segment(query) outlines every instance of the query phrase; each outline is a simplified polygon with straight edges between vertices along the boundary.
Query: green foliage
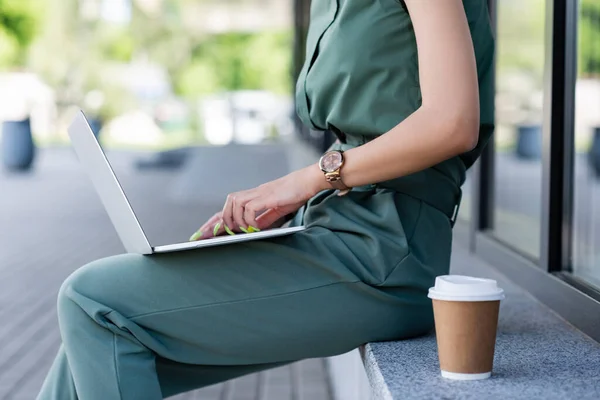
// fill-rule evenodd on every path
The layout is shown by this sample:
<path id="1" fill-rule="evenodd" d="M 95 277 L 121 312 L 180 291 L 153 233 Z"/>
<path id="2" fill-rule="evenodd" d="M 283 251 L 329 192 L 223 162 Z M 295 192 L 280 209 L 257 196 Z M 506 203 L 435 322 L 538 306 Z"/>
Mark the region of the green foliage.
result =
<path id="1" fill-rule="evenodd" d="M 125 62 L 131 61 L 133 54 L 135 45 L 133 37 L 129 31 L 125 29 L 111 28 L 112 29 L 101 30 L 97 35 L 97 45 L 103 55 L 103 59 L 112 61 Z"/>
<path id="2" fill-rule="evenodd" d="M 543 80 L 543 75 L 545 55 L 545 0 L 501 0 L 498 5 L 497 52 L 499 74 L 503 74 L 512 71 L 517 71 L 529 75 L 531 79 L 535 81 L 537 87 L 541 87 Z"/>
<path id="3" fill-rule="evenodd" d="M 214 68 L 215 67 L 205 60 L 195 60 L 185 67 L 178 76 L 176 82 L 176 88 L 177 92 L 186 97 L 194 97 L 208 95 L 216 92 L 220 90 L 217 74 Z"/>
<path id="4" fill-rule="evenodd" d="M 189 57 L 194 39 L 186 30 L 181 21 L 181 16 L 186 10 L 179 7 L 180 0 L 163 0 L 161 12 L 159 15 L 149 15 L 134 2 L 133 12 L 131 24 L 128 28 L 131 35 L 134 50 L 151 61 L 161 65 L 172 75 L 179 73 L 183 67 L 190 63 Z"/>
<path id="5" fill-rule="evenodd" d="M 496 113 L 499 125 L 530 124 L 538 124 L 542 119 L 544 71 L 546 56 L 545 50 L 546 46 L 545 34 L 546 6 L 547 0 L 499 0 L 497 4 L 497 32 L 496 43 L 497 49 L 496 58 L 497 62 L 496 87 Z"/>
<path id="6" fill-rule="evenodd" d="M 248 89 L 262 89 L 280 93 L 290 93 L 291 45 L 293 39 L 291 30 L 284 32 L 258 32 L 254 33 L 232 32 L 214 35 L 188 31 L 183 17 L 192 9 L 198 5 L 199 0 L 164 0 L 160 17 L 148 15 L 139 7 L 134 7 L 133 19 L 131 29 L 135 49 L 144 54 L 151 60 L 165 67 L 171 76 L 176 93 L 185 97 L 192 98 L 221 91 Z"/>
<path id="7" fill-rule="evenodd" d="M 0 69 L 12 65 L 18 57 L 18 53 L 19 45 L 15 37 L 8 32 L 4 27 L 0 25 Z"/>
<path id="8" fill-rule="evenodd" d="M 40 8 L 41 4 L 39 0 L 0 0 L 0 68 L 19 64 L 23 63 L 25 51 L 37 33 L 36 28 L 38 20 L 43 12 Z"/>
<path id="9" fill-rule="evenodd" d="M 257 75 L 258 87 L 275 93 L 288 94 L 291 89 L 292 71 L 292 51 L 293 35 L 291 31 L 286 32 L 264 33 L 256 34 L 246 50 L 246 59 L 247 67 Z"/>
<path id="10" fill-rule="evenodd" d="M 192 55 L 192 62 L 175 77 L 176 87 L 179 94 L 190 97 L 222 91 L 261 89 L 284 94 L 290 91 L 291 44 L 292 36 L 291 32 L 274 32 L 244 33 L 233 32 L 209 36 L 198 44 Z"/>
<path id="11" fill-rule="evenodd" d="M 36 6 L 39 5 L 37 1 L 31 0 L 0 0 L 0 23 L 6 31 L 12 34 L 16 39 L 20 46 L 27 46 L 34 37 L 36 31 L 35 27 L 36 23 Z"/>
<path id="12" fill-rule="evenodd" d="M 0 0 L 0 11 L 4 3 L 21 4 L 43 3 L 47 7 L 44 12 L 37 11 L 43 17 L 28 60 L 28 67 L 55 89 L 59 105 L 84 104 L 88 94 L 101 92 L 105 99 L 104 106 L 97 112 L 107 119 L 131 107 L 133 100 L 124 91 L 118 78 L 119 70 L 130 62 L 158 64 L 167 71 L 177 94 L 192 99 L 222 91 L 246 89 L 262 89 L 280 93 L 289 93 L 291 89 L 290 75 L 292 31 L 247 33 L 235 32 L 213 35 L 194 23 L 190 16 L 198 13 L 198 5 L 209 0 L 163 0 L 159 4 L 159 9 L 147 6 L 152 2 L 132 1 L 132 18 L 130 24 L 122 25 L 104 21 L 97 16 L 81 13 L 81 0 Z M 12 33 L 5 35 L 0 22 L 0 60 L 13 57 L 16 40 Z M 219 0 L 210 0 L 217 4 Z"/>
<path id="13" fill-rule="evenodd" d="M 600 75 L 600 1 L 596 0 L 580 0 L 580 6 L 578 56 L 579 74 L 586 76 Z"/>
<path id="14" fill-rule="evenodd" d="M 498 7 L 498 58 L 500 71 L 511 70 L 518 70 L 522 72 L 527 72 L 541 84 L 543 75 L 544 57 L 544 38 L 545 0 L 501 0 Z M 578 21 L 578 58 L 579 74 L 586 76 L 600 75 L 600 0 L 578 0 L 580 15 Z"/>
<path id="15" fill-rule="evenodd" d="M 77 0 L 45 0 L 47 8 L 39 28 L 39 34 L 32 44 L 28 64 L 30 70 L 40 75 L 44 81 L 56 89 L 59 100 L 59 103 L 72 101 L 73 89 L 75 82 L 73 71 L 78 70 L 79 64 L 92 56 L 89 51 L 88 56 L 83 58 L 77 41 L 82 35 L 77 33 L 77 6 Z"/>

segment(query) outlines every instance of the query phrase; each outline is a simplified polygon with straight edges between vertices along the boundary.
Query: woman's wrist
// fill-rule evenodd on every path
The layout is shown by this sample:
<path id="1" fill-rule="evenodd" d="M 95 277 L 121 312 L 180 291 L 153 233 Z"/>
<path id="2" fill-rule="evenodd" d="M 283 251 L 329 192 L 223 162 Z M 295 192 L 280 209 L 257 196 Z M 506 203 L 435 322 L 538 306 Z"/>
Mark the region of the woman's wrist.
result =
<path id="1" fill-rule="evenodd" d="M 311 197 L 322 191 L 327 189 L 331 189 L 331 185 L 327 181 L 317 162 L 316 164 L 312 164 L 304 169 L 306 177 L 307 177 L 308 185 L 307 185 L 310 191 Z"/>

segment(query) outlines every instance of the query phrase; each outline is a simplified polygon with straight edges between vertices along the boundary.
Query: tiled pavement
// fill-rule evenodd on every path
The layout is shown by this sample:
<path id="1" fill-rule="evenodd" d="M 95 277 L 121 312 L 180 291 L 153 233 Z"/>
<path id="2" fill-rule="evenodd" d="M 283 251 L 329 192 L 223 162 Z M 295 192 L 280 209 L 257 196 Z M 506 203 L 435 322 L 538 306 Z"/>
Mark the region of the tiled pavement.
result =
<path id="1" fill-rule="evenodd" d="M 52 361 L 60 341 L 56 318 L 55 301 L 61 282 L 76 268 L 95 259 L 123 252 L 123 248 L 88 179 L 81 170 L 72 151 L 64 148 L 41 151 L 32 174 L 9 174 L 0 172 L 0 400 L 29 400 L 34 398 Z M 108 151 L 109 156 L 152 243 L 163 244 L 184 240 L 197 225 L 219 208 L 220 204 L 192 196 L 172 196 L 170 190 L 178 181 L 181 186 L 180 172 L 169 170 L 137 170 L 133 166 L 139 155 Z M 177 399 L 230 400 L 262 399 L 275 400 L 324 400 L 330 398 L 322 360 L 308 360 L 288 366 L 249 376 L 177 397 Z"/>

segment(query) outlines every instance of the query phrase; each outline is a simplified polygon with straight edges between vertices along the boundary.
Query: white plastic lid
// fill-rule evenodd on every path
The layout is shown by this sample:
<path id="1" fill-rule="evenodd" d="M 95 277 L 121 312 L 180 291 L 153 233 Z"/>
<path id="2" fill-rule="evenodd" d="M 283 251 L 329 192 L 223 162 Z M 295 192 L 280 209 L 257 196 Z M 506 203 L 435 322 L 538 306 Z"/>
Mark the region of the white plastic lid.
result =
<path id="1" fill-rule="evenodd" d="M 495 280 L 465 276 L 457 275 L 445 275 L 436 277 L 435 286 L 429 289 L 428 297 L 436 300 L 453 301 L 492 301 L 505 299 L 504 293 L 503 289 L 499 288 Z"/>

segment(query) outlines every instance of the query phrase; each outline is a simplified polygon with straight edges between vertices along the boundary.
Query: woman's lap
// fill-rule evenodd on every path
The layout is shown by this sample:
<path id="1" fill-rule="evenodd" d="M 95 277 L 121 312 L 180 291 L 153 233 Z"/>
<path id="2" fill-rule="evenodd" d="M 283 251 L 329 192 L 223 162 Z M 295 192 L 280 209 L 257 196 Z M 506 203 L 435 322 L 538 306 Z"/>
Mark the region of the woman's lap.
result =
<path id="1" fill-rule="evenodd" d="M 318 228 L 294 237 L 154 256 L 122 255 L 93 262 L 74 273 L 62 287 L 60 297 L 76 302 L 89 316 L 101 315 L 116 325 L 129 331 L 159 356 L 182 363 L 209 365 L 238 365 L 279 362 L 338 354 L 371 340 L 384 340 L 418 333 L 424 329 L 417 324 L 419 315 L 429 315 L 427 299 L 413 299 L 409 302 L 364 283 L 345 266 L 333 257 L 328 257 L 326 232 L 316 239 Z M 309 241 L 313 251 L 304 250 Z M 414 326 L 406 326 L 410 320 Z"/>
<path id="2" fill-rule="evenodd" d="M 68 370 L 72 371 L 74 384 L 89 396 L 101 390 L 133 399 L 142 386 L 147 399 L 160 390 L 165 395 L 195 388 L 299 359 L 330 356 L 348 351 L 366 342 L 404 338 L 424 333 L 432 327 L 431 305 L 425 293 L 435 276 L 447 270 L 450 233 L 443 215 L 422 205 L 419 201 L 384 192 L 376 194 L 353 194 L 345 200 L 330 196 L 315 200 L 304 221 L 309 227 L 306 231 L 285 237 L 175 253 L 147 256 L 128 254 L 99 260 L 81 268 L 66 280 L 59 293 L 58 310 L 65 355 L 58 357 L 54 369 L 57 376 Z M 52 391 L 52 380 L 69 379 L 49 377 L 46 392 Z M 395 220 L 389 221 L 395 209 L 399 213 Z M 120 382 L 121 375 L 130 381 Z"/>

